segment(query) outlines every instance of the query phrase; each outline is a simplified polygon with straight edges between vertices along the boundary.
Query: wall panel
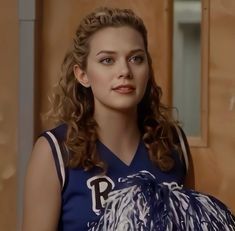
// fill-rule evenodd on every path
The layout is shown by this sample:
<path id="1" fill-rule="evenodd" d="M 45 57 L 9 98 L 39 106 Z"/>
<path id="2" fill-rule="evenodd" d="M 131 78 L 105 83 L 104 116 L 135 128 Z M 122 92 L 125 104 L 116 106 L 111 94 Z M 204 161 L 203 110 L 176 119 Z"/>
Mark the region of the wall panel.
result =
<path id="1" fill-rule="evenodd" d="M 235 170 L 234 166 L 235 160 L 235 75 L 235 48 L 234 44 L 235 38 L 235 2 L 232 0 L 223 1 L 217 0 L 210 0 L 210 13 L 209 18 L 210 22 L 209 41 L 209 87 L 208 91 L 209 97 L 209 125 L 208 148 L 192 148 L 195 168 L 195 177 L 196 189 L 216 196 L 229 206 L 235 213 Z"/>
<path id="2" fill-rule="evenodd" d="M 1 1 L 0 14 L 0 89 L 0 230 L 8 231 L 12 231 L 16 230 L 16 210 L 17 202 L 16 204 L 17 180 L 16 168 L 17 150 L 17 135 L 18 97 L 18 37 L 18 5 L 16 0 L 14 1 Z"/>

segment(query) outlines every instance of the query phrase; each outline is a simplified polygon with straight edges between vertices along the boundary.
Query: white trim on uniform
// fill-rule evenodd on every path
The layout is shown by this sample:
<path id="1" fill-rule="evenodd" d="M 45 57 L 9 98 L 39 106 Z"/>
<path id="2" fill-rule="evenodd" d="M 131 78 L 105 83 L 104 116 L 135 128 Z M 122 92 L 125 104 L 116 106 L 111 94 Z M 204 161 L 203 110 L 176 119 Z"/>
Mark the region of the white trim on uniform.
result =
<path id="1" fill-rule="evenodd" d="M 60 147 L 56 138 L 51 132 L 45 132 L 49 135 L 53 142 L 55 146 L 57 155 L 58 157 L 60 168 L 60 170 L 62 178 L 62 189 L 63 189 L 65 182 L 65 171 L 64 164 L 61 151 Z"/>

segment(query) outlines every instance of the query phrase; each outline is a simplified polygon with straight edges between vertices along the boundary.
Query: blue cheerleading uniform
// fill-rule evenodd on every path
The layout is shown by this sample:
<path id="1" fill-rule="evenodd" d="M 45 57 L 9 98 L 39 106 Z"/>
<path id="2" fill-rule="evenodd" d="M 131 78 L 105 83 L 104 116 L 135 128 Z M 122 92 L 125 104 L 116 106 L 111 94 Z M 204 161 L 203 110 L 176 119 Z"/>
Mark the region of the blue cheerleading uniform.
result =
<path id="1" fill-rule="evenodd" d="M 204 212 L 210 200 L 212 208 L 215 204 L 221 209 L 226 212 L 225 218 L 230 221 L 232 228 L 223 230 L 234 230 L 234 221 L 232 215 L 222 203 L 203 195 L 191 190 L 187 190 L 182 188 L 186 170 L 185 164 L 180 159 L 176 151 L 172 151 L 172 156 L 175 162 L 174 168 L 168 172 L 162 172 L 157 166 L 153 164 L 149 158 L 148 152 L 142 140 L 140 141 L 135 154 L 131 163 L 127 165 L 123 162 L 107 147 L 101 142 L 97 140 L 97 150 L 102 160 L 107 164 L 108 168 L 105 175 L 99 174 L 99 169 L 94 168 L 92 171 L 85 171 L 81 168 L 65 168 L 63 163 L 65 158 L 63 149 L 61 145 L 65 137 L 67 128 L 65 124 L 42 134 L 48 141 L 51 147 L 59 179 L 61 183 L 62 189 L 61 193 L 62 199 L 60 218 L 58 229 L 60 231 L 79 231 L 88 230 L 93 231 L 102 230 L 106 231 L 115 230 L 120 230 L 125 231 L 134 230 L 139 231 L 144 230 L 148 231 L 161 230 L 218 230 L 212 229 L 206 224 L 200 224 L 201 219 L 196 216 L 208 216 L 212 211 Z M 217 221 L 216 225 L 221 228 L 222 226 Z M 198 200 L 202 204 L 195 205 Z M 199 229 L 200 225 L 206 229 Z M 200 212 L 202 209 L 204 213 Z"/>

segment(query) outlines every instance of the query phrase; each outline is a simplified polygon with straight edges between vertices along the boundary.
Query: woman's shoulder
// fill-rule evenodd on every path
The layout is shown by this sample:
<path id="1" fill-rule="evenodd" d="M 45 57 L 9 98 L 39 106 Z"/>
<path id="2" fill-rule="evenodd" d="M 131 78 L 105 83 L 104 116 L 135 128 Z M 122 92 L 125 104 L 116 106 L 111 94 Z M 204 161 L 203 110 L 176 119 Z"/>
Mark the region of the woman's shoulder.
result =
<path id="1" fill-rule="evenodd" d="M 53 162 L 55 163 L 57 174 L 62 188 L 64 186 L 65 182 L 65 167 L 64 162 L 67 158 L 67 152 L 64 145 L 63 146 L 63 141 L 65 140 L 67 129 L 67 125 L 65 124 L 61 124 L 51 129 L 47 130 L 40 134 L 40 135 L 35 145 L 34 149 L 38 147 L 41 149 L 47 149 L 46 153 L 49 153 L 50 159 L 52 156 Z"/>
<path id="2" fill-rule="evenodd" d="M 54 137 L 59 141 L 57 142 L 61 142 L 65 139 L 68 126 L 68 125 L 64 123 L 59 125 L 58 125 L 55 127 L 54 127 L 51 129 L 46 130 L 39 135 L 39 137 L 43 136 L 47 138 L 48 136 L 51 137 L 53 136 Z"/>
<path id="3" fill-rule="evenodd" d="M 27 169 L 25 177 L 24 204 L 24 220 L 23 224 L 24 228 L 28 230 L 32 230 L 33 225 L 36 225 L 31 221 L 41 220 L 43 224 L 42 225 L 42 229 L 47 229 L 47 227 L 56 227 L 57 224 L 53 221 L 57 220 L 60 209 L 60 203 L 59 205 L 61 187 L 59 179 L 57 175 L 56 168 L 50 146 L 46 139 L 43 137 L 39 137 L 35 143 L 27 165 Z M 43 219 L 42 217 L 41 211 L 45 211 L 44 215 L 45 215 Z"/>
<path id="4" fill-rule="evenodd" d="M 49 158 L 54 157 L 54 160 L 60 149 L 61 144 L 65 138 L 66 137 L 67 125 L 65 124 L 61 124 L 51 129 L 46 130 L 43 132 L 38 136 L 33 148 L 32 153 L 32 157 L 36 156 L 36 158 L 41 158 L 42 160 L 43 155 L 45 158 Z"/>

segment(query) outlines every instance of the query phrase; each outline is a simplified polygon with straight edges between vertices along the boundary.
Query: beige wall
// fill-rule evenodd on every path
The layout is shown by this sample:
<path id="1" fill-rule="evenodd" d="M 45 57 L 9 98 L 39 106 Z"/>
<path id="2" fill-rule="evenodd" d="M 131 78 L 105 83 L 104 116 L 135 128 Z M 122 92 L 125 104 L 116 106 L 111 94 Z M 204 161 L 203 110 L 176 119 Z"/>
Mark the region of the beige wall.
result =
<path id="1" fill-rule="evenodd" d="M 16 189 L 17 185 L 16 170 L 17 146 L 17 132 L 18 102 L 18 34 L 18 4 L 17 0 L 12 1 L 0 0 L 0 230 L 8 231 L 12 231 L 16 230 Z"/>
<path id="2" fill-rule="evenodd" d="M 209 99 L 209 122 L 208 126 L 209 130 L 208 144 L 208 148 L 193 148 L 193 158 L 195 167 L 196 189 L 214 195 L 228 205 L 235 214 L 235 166 L 234 168 L 235 160 L 235 0 L 229 0 L 224 1 L 216 0 L 211 0 L 210 3 L 209 25 L 210 23 L 209 38 L 209 87 L 208 91 Z"/>

